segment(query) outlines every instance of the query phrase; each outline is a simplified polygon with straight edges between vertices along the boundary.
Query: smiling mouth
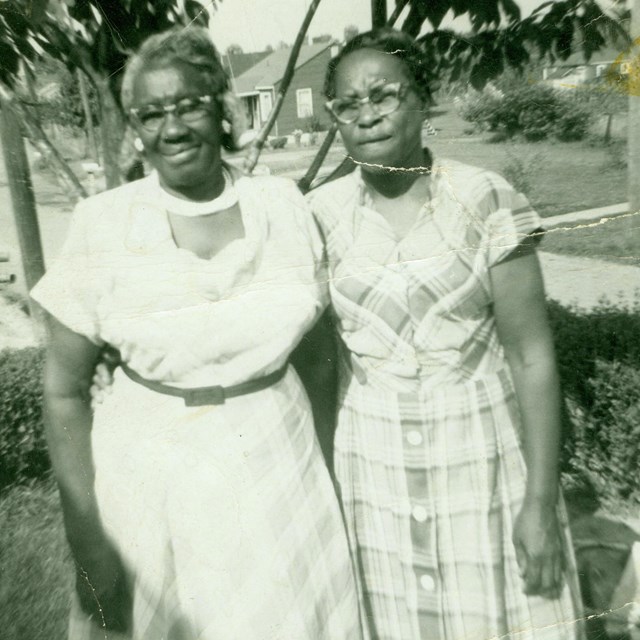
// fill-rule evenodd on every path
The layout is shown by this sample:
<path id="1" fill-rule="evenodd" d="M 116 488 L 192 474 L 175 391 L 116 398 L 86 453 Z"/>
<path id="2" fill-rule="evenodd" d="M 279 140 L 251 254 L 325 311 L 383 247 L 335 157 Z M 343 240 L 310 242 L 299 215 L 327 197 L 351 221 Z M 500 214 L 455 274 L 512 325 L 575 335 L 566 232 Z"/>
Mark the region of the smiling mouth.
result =
<path id="1" fill-rule="evenodd" d="M 190 160 L 197 154 L 199 147 L 195 146 L 184 148 L 177 150 L 173 150 L 166 152 L 162 154 L 166 160 L 172 163 L 178 163 Z"/>
<path id="2" fill-rule="evenodd" d="M 390 136 L 384 136 L 386 137 L 381 137 L 363 140 L 358 143 L 361 146 L 383 142 L 384 142 L 390 139 Z"/>

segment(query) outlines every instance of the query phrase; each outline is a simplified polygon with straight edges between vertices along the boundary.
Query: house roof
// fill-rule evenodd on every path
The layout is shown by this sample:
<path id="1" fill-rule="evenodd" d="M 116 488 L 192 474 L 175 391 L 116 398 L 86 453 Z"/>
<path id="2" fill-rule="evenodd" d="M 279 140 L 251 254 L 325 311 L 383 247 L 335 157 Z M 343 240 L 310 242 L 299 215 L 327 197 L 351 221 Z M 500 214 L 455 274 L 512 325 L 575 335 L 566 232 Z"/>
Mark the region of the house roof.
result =
<path id="1" fill-rule="evenodd" d="M 579 44 L 578 44 L 575 51 L 565 60 L 558 59 L 553 63 L 547 63 L 546 67 L 571 67 L 582 66 L 588 64 L 592 65 L 612 63 L 618 59 L 622 53 L 620 49 L 610 46 L 604 47 L 594 52 L 587 62 Z"/>
<path id="2" fill-rule="evenodd" d="M 229 74 L 231 78 L 236 78 L 252 67 L 270 54 L 270 51 L 264 51 L 260 52 L 235 54 L 226 54 L 222 56 L 222 61 L 223 67 Z"/>
<path id="3" fill-rule="evenodd" d="M 248 95 L 257 93 L 257 89 L 275 86 L 282 78 L 292 49 L 286 48 L 275 51 L 241 74 L 236 76 L 233 82 L 234 91 L 239 95 Z M 296 63 L 296 69 L 300 67 L 331 46 L 332 42 L 324 42 L 319 44 L 303 45 Z"/>

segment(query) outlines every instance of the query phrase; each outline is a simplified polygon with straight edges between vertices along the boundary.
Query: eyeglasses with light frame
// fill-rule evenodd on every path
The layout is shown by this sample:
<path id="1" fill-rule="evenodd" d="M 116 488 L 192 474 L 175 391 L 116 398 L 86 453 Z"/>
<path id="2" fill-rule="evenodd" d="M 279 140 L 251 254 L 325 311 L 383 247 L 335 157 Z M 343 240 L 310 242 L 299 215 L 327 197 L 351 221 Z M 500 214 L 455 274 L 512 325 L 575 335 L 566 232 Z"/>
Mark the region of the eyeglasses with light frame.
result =
<path id="1" fill-rule="evenodd" d="M 324 106 L 340 124 L 351 124 L 357 120 L 363 105 L 369 104 L 375 113 L 383 117 L 396 111 L 400 106 L 410 87 L 406 83 L 398 82 L 374 86 L 364 98 L 336 98 L 327 102 Z"/>
<path id="2" fill-rule="evenodd" d="M 151 133 L 155 133 L 159 131 L 163 125 L 168 114 L 172 113 L 182 122 L 188 125 L 194 123 L 203 118 L 210 113 L 212 104 L 214 99 L 212 95 L 205 95 L 201 96 L 184 98 L 175 103 L 169 104 L 150 104 L 142 107 L 129 109 L 129 114 L 133 121 L 147 131 Z"/>

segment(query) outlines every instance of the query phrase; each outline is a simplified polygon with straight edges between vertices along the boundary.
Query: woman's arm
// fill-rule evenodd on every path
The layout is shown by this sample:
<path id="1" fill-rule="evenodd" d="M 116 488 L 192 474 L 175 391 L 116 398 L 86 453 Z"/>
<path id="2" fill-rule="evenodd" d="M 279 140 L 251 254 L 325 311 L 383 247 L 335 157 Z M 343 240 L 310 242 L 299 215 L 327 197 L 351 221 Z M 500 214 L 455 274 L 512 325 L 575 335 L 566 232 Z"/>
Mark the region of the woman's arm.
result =
<path id="1" fill-rule="evenodd" d="M 533 241 L 528 240 L 506 259 L 490 269 L 490 275 L 498 333 L 511 369 L 523 424 L 524 436 L 524 452 L 528 471 L 525 499 L 514 529 L 514 542 L 527 593 L 555 597 L 562 583 L 562 547 L 556 513 L 559 480 L 558 474 L 561 422 L 561 399 L 551 330 L 548 322 L 542 277 L 538 260 L 532 245 Z"/>
<path id="2" fill-rule="evenodd" d="M 120 559 L 105 535 L 100 520 L 94 488 L 94 471 L 91 443 L 92 418 L 88 390 L 100 349 L 84 337 L 75 333 L 50 317 L 50 340 L 45 371 L 45 430 L 54 472 L 59 487 L 67 536 L 77 568 L 77 590 L 83 610 L 94 615 L 97 623 L 111 629 L 124 630 L 129 627 L 130 599 L 127 589 L 125 574 Z"/>

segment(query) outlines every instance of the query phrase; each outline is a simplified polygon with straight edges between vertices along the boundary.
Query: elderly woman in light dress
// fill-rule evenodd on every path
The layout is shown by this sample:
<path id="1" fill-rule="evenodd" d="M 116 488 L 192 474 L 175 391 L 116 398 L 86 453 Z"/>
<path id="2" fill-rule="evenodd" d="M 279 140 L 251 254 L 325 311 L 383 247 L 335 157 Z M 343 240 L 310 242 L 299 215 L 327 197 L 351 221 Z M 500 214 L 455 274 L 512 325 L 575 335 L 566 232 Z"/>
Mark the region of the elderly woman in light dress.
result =
<path id="1" fill-rule="evenodd" d="M 429 84 L 414 41 L 389 29 L 362 34 L 348 43 L 326 72 L 327 104 L 357 170 L 312 192 L 306 205 L 289 181 L 241 176 L 220 160 L 223 76 L 204 60 L 212 45 L 198 29 L 151 38 L 127 67 L 122 99 L 156 173 L 140 181 L 85 201 L 78 209 L 63 254 L 33 293 L 53 317 L 47 374 L 48 436 L 63 503 L 67 532 L 80 577 L 71 637 L 81 638 L 100 628 L 126 630 L 132 638 L 391 638 L 395 639 L 580 638 L 579 598 L 558 486 L 559 390 L 540 274 L 535 251 L 541 223 L 524 198 L 494 173 L 435 158 L 420 144 Z M 336 478 L 347 532 L 313 433 L 308 401 L 286 359 L 328 302 L 326 282 L 341 341 L 340 393 L 335 448 Z M 85 394 L 103 344 L 119 348 L 124 364 L 114 372 L 113 388 L 91 416 Z"/>

